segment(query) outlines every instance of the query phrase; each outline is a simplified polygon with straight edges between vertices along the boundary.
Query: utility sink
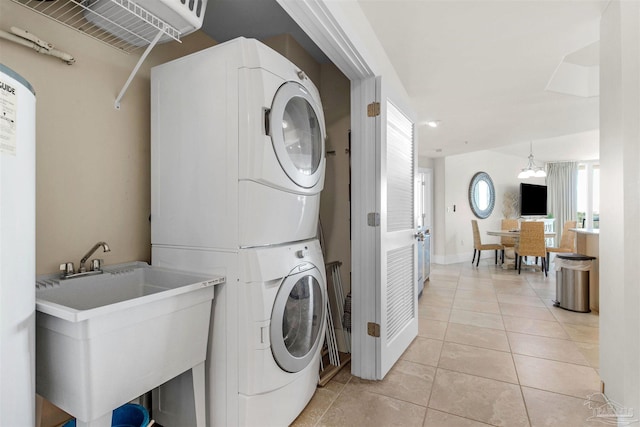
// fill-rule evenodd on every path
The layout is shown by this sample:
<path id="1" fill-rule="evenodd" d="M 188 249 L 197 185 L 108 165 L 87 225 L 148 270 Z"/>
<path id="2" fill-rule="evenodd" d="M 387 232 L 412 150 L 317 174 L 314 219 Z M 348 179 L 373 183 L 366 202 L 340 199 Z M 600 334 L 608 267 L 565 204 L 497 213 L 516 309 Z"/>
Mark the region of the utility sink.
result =
<path id="1" fill-rule="evenodd" d="M 224 283 L 224 277 L 208 277 L 153 266 L 140 262 L 105 267 L 103 274 L 61 280 L 58 275 L 40 276 L 36 283 L 36 392 L 77 418 L 77 426 L 111 427 L 111 411 L 190 369 L 194 369 L 194 392 L 196 387 L 196 366 L 198 375 L 198 385 L 203 378 L 212 301 L 214 296 L 214 285 Z"/>

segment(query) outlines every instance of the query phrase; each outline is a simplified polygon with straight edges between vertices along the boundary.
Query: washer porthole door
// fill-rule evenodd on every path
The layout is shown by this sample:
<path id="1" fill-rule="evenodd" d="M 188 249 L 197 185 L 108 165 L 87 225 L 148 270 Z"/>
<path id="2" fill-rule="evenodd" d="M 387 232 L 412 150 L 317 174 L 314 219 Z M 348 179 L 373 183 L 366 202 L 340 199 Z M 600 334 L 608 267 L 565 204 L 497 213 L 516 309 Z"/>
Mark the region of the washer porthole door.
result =
<path id="1" fill-rule="evenodd" d="M 285 278 L 278 292 L 275 300 L 271 318 L 270 337 L 273 356 L 277 364 L 284 370 L 288 372 L 297 372 L 308 366 L 316 353 L 324 335 L 326 300 L 326 293 L 321 275 L 317 268 L 290 275 Z"/>
<path id="2" fill-rule="evenodd" d="M 310 188 L 317 184 L 322 175 L 322 161 L 324 153 L 324 139 L 325 131 L 322 113 L 308 90 L 303 86 L 295 82 L 286 82 L 276 92 L 269 115 L 269 131 L 275 153 L 281 166 L 288 177 L 295 183 L 304 188 Z"/>

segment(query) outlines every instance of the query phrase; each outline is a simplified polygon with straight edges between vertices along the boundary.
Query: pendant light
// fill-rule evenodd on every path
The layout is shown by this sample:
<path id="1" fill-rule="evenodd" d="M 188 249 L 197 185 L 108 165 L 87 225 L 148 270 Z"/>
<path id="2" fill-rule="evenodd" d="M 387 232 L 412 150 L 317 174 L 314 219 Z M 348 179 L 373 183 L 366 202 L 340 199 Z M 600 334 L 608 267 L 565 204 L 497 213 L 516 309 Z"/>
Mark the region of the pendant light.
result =
<path id="1" fill-rule="evenodd" d="M 528 163 L 527 167 L 522 169 L 518 176 L 519 179 L 525 179 L 534 177 L 539 178 L 545 178 L 547 175 L 545 171 L 540 167 L 535 164 L 534 159 L 532 152 L 532 142 L 530 142 L 530 154 L 528 157 Z"/>

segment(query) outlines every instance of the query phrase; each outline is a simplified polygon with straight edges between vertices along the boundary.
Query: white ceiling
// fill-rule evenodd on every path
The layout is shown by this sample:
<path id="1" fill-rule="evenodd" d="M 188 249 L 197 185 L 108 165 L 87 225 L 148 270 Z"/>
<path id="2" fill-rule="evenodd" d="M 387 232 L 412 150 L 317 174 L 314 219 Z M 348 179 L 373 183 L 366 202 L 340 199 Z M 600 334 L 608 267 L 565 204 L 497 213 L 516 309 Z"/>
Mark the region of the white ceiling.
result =
<path id="1" fill-rule="evenodd" d="M 419 152 L 422 156 L 435 157 L 486 149 L 493 149 L 527 157 L 531 140 L 536 160 L 577 160 L 597 158 L 598 97 L 582 97 L 544 90 L 565 56 L 580 52 L 580 61 L 571 61 L 591 64 L 599 35 L 599 18 L 608 1 L 503 1 L 357 0 L 404 84 L 418 115 Z M 430 120 L 441 120 L 441 125 L 435 129 L 422 124 Z"/>
<path id="2" fill-rule="evenodd" d="M 598 62 L 599 18 L 609 0 L 357 0 L 410 96 L 418 118 L 419 151 L 421 156 L 437 157 L 488 149 L 525 157 L 529 154 L 529 144 L 532 140 L 535 161 L 590 160 L 598 158 L 598 97 L 575 96 L 567 93 L 594 93 L 593 87 L 583 90 L 576 88 L 584 79 L 580 72 Z M 210 0 L 202 29 L 220 42 L 242 35 L 259 39 L 282 33 L 290 33 L 321 62 L 327 60 L 274 0 Z M 440 120 L 440 127 L 433 129 L 424 124 L 431 120 Z M 575 87 L 562 90 L 568 84 Z"/>

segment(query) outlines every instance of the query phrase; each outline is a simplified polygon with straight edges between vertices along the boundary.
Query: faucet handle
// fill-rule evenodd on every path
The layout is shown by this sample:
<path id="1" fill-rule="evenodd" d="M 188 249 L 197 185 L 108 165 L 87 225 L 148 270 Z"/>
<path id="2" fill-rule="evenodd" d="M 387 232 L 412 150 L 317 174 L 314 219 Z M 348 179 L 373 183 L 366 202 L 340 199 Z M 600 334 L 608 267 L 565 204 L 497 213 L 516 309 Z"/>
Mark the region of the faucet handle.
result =
<path id="1" fill-rule="evenodd" d="M 103 259 L 93 259 L 92 261 L 91 259 L 90 271 L 101 271 L 102 263 L 103 263 Z"/>
<path id="2" fill-rule="evenodd" d="M 60 270 L 62 273 L 63 277 L 69 275 L 74 274 L 74 266 L 72 262 L 68 262 L 66 263 L 60 264 Z"/>

